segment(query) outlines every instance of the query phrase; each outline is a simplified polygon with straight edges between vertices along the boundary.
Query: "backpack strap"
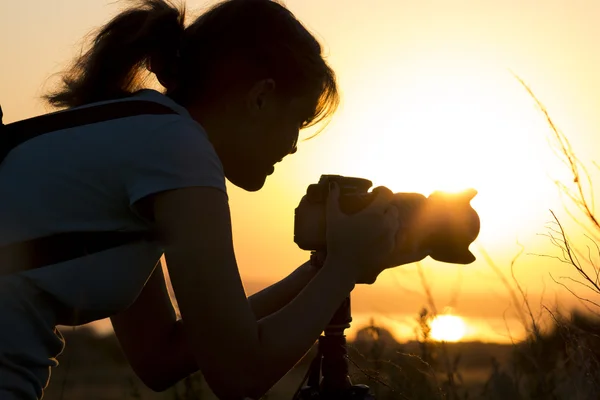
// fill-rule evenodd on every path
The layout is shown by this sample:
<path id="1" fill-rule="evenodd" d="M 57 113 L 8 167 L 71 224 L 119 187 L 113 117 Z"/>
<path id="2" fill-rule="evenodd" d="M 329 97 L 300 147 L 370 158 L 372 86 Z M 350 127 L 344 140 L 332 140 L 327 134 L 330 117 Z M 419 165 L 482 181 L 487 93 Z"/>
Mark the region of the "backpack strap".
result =
<path id="1" fill-rule="evenodd" d="M 155 234 L 146 232 L 128 232 L 106 231 L 104 232 L 75 232 L 59 233 L 44 237 L 37 238 L 0 247 L 0 276 L 22 271 L 39 268 L 71 260 L 138 241 L 156 239 Z"/>
<path id="2" fill-rule="evenodd" d="M 169 107 L 155 102 L 139 100 L 130 100 L 62 111 L 43 115 L 1 126 L 0 131 L 0 163 L 10 151 L 26 141 L 46 133 L 122 118 L 139 115 L 153 115 L 176 114 L 177 112 Z M 0 122 L 2 116 L 0 108 Z"/>
<path id="3" fill-rule="evenodd" d="M 0 262 L 2 266 L 0 276 L 20 271 L 37 268 L 62 262 L 81 257 L 136 241 L 143 240 L 154 240 L 155 236 L 146 232 L 72 232 L 60 233 L 33 239 L 0 247 Z M 48 114 L 16 122 L 6 125 L 2 123 L 2 110 L 0 106 L 0 163 L 12 149 L 28 140 L 46 133 L 116 119 L 139 115 L 154 115 L 177 114 L 175 110 L 156 102 L 137 100 L 126 101 L 92 106 Z"/>

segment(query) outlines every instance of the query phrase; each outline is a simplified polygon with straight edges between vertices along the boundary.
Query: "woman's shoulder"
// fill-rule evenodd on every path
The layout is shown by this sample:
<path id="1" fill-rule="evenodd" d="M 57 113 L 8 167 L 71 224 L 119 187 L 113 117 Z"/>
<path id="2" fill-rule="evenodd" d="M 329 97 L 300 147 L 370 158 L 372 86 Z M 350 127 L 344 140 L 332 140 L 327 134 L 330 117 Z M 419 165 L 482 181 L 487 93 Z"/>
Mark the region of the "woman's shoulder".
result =
<path id="1" fill-rule="evenodd" d="M 192 118 L 187 109 L 165 95 L 155 90 L 149 89 L 144 89 L 139 91 L 129 98 L 131 100 L 139 100 L 152 102 L 160 104 L 173 110 L 173 114 L 165 114 L 158 116 L 160 118 L 141 118 L 137 121 L 146 121 L 150 126 L 148 127 L 160 135 L 161 132 L 169 135 L 170 140 L 185 139 L 192 140 L 197 143 L 203 142 L 209 144 L 208 137 L 202 126 Z"/>
<path id="2" fill-rule="evenodd" d="M 133 125 L 128 129 L 133 139 L 139 141 L 136 147 L 140 150 L 156 151 L 166 155 L 170 154 L 180 158 L 187 155 L 196 159 L 200 152 L 205 156 L 217 157 L 215 150 L 205 130 L 198 122 L 194 120 L 186 109 L 158 91 L 145 89 L 135 94 L 131 99 L 155 102 L 173 109 L 173 114 L 139 116 L 131 121 Z"/>
<path id="3" fill-rule="evenodd" d="M 191 155 L 198 152 L 209 153 L 214 153 L 214 149 L 204 128 L 192 118 L 187 109 L 165 95 L 155 90 L 149 89 L 144 89 L 126 97 L 98 102 L 79 107 L 78 109 L 98 107 L 100 109 L 107 105 L 114 105 L 121 108 L 121 112 L 116 112 L 119 117 L 112 117 L 112 108 L 109 117 L 97 119 L 95 123 L 78 126 L 58 134 L 52 135 L 55 141 L 73 143 L 72 138 L 77 137 L 77 147 L 85 146 L 86 142 L 89 147 L 98 146 L 96 150 L 105 150 L 107 146 L 115 159 L 122 155 L 128 158 L 159 153 L 165 156 L 174 151 L 180 154 L 185 151 Z M 162 105 L 161 112 L 155 112 L 156 108 L 149 107 L 147 113 L 144 106 L 131 107 L 131 111 L 125 111 L 128 102 L 142 101 Z"/>
<path id="4" fill-rule="evenodd" d="M 135 95 L 134 98 L 156 101 L 177 111 L 176 115 L 171 115 L 152 121 L 152 117 L 139 120 L 146 128 L 136 130 L 127 141 L 127 145 L 121 148 L 122 158 L 127 164 L 127 168 L 123 168 L 121 176 L 127 182 L 132 203 L 152 193 L 166 190 L 191 186 L 211 186 L 226 192 L 225 176 L 222 163 L 206 132 L 189 114 L 186 110 L 164 95 L 153 91 L 144 91 Z M 145 124 L 152 122 L 150 128 Z"/>
<path id="5" fill-rule="evenodd" d="M 164 94 L 156 90 L 152 89 L 141 89 L 133 94 L 133 95 L 125 99 L 122 99 L 122 101 L 135 100 L 140 100 L 158 103 L 172 109 L 176 114 L 181 116 L 187 118 L 191 119 L 191 116 L 185 107 L 182 106 Z"/>

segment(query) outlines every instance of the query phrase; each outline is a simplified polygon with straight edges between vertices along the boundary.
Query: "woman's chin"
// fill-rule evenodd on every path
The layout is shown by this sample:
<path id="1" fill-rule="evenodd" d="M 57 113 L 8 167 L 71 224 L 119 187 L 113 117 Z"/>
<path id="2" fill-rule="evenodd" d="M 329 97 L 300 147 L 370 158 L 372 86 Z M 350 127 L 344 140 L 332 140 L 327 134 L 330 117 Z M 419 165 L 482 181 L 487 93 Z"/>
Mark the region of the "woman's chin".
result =
<path id="1" fill-rule="evenodd" d="M 268 175 L 271 173 L 266 174 L 256 174 L 250 175 L 246 174 L 238 176 L 227 176 L 227 178 L 231 183 L 240 188 L 247 191 L 251 192 L 255 192 L 261 189 L 264 185 Z"/>

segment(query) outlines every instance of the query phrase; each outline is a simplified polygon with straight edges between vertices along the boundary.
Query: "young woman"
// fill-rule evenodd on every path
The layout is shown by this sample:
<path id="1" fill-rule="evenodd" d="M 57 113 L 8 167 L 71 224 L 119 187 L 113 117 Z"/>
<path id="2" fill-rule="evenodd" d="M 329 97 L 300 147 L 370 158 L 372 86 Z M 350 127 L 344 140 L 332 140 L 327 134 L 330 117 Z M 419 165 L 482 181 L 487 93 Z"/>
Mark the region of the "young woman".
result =
<path id="1" fill-rule="evenodd" d="M 338 211 L 339 188 L 332 187 L 327 206 L 327 259 L 318 271 L 306 262 L 285 279 L 248 298 L 242 286 L 234 252 L 225 179 L 248 191 L 259 190 L 277 162 L 296 151 L 299 130 L 329 118 L 339 102 L 334 74 L 322 57 L 320 44 L 284 6 L 270 0 L 231 0 L 218 3 L 188 26 L 184 25 L 184 11 L 163 0 L 144 0 L 116 16 L 97 33 L 90 47 L 63 76 L 62 85 L 46 99 L 57 108 L 81 108 L 106 103 L 145 100 L 171 107 L 175 114 L 131 116 L 57 131 L 29 140 L 12 151 L 0 166 L 0 246 L 61 232 L 154 230 L 161 233 L 160 241 L 141 240 L 43 268 L 0 274 L 0 399 L 40 399 L 64 344 L 56 325 L 75 325 L 110 317 L 117 337 L 133 369 L 150 388 L 161 391 L 199 370 L 215 394 L 223 399 L 260 398 L 309 350 L 339 305 L 357 283 L 372 283 L 386 265 L 398 232 L 398 211 L 389 203 L 391 192 L 381 189 L 374 203 L 359 214 L 348 216 Z M 182 318 L 177 320 L 166 287 L 159 260 L 164 253 Z M 147 69 L 156 75 L 166 92 L 143 89 L 143 72 Z M 424 258 L 410 255 L 405 262 Z"/>

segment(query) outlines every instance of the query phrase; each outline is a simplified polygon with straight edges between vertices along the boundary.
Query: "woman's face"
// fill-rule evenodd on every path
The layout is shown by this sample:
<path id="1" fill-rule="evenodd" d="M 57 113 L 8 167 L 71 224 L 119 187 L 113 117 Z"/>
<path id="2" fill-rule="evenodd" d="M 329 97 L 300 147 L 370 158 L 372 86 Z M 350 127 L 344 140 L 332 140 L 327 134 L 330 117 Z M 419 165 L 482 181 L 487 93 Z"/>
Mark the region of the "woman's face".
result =
<path id="1" fill-rule="evenodd" d="M 256 191 L 262 188 L 267 177 L 274 172 L 275 164 L 282 160 L 285 156 L 295 153 L 300 129 L 306 119 L 311 114 L 313 103 L 307 99 L 299 97 L 286 99 L 278 94 L 273 81 L 265 80 L 256 84 L 248 94 L 244 110 L 232 123 L 229 143 L 221 146 L 221 158 L 227 179 L 237 186 L 249 191 Z"/>

